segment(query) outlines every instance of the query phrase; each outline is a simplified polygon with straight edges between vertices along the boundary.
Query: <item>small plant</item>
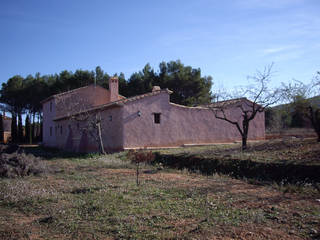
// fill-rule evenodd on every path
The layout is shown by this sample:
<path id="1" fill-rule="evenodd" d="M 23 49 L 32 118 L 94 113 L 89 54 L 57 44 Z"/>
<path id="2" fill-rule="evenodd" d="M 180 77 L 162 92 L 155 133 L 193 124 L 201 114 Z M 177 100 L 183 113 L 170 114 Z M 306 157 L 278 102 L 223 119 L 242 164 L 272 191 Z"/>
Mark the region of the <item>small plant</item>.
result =
<path id="1" fill-rule="evenodd" d="M 148 163 L 154 160 L 155 157 L 152 151 L 146 151 L 138 150 L 140 151 L 133 150 L 129 150 L 128 154 L 127 156 L 129 160 L 131 160 L 132 163 L 136 165 L 136 183 L 138 187 L 140 183 L 139 181 L 140 165 L 140 163 Z"/>
<path id="2" fill-rule="evenodd" d="M 13 178 L 18 177 L 22 177 L 27 176 L 32 174 L 34 175 L 38 175 L 42 173 L 46 172 L 47 168 L 43 161 L 30 154 L 27 155 L 23 153 L 13 152 L 15 153 L 9 154 L 3 153 L 1 154 L 0 163 L 0 177 Z"/>

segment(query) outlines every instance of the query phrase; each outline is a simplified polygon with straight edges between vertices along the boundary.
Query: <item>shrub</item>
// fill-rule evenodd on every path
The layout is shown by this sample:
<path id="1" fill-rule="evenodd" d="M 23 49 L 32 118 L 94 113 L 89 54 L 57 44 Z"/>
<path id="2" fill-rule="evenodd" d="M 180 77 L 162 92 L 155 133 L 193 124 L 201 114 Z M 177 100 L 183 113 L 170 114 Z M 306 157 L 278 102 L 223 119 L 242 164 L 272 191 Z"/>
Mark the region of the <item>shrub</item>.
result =
<path id="1" fill-rule="evenodd" d="M 8 145 L 2 144 L 0 146 L 0 152 L 3 153 L 11 154 L 15 152 L 21 152 L 21 150 L 17 144 L 12 144 Z"/>
<path id="2" fill-rule="evenodd" d="M 131 160 L 132 163 L 136 164 L 136 182 L 138 186 L 139 184 L 139 167 L 140 163 L 149 163 L 153 161 L 155 157 L 152 151 L 146 151 L 138 150 L 140 151 L 133 150 L 129 150 L 128 154 L 127 155 L 128 159 Z"/>
<path id="3" fill-rule="evenodd" d="M 36 158 L 36 157 L 30 154 L 27 155 L 23 153 L 14 152 L 13 154 L 2 153 L 0 157 L 0 177 L 5 177 L 9 178 L 22 177 L 30 175 L 37 175 L 46 172 L 47 169 L 45 164 L 44 163 L 40 158 Z"/>

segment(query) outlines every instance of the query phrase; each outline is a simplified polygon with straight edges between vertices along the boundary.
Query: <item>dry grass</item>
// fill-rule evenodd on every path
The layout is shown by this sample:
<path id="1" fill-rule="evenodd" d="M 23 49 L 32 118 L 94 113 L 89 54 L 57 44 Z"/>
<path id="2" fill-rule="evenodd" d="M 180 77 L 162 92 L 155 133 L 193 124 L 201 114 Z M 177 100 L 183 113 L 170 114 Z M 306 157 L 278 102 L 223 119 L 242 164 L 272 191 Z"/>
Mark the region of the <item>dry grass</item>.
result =
<path id="1" fill-rule="evenodd" d="M 145 165 L 140 174 L 141 185 L 137 187 L 135 181 L 135 166 L 125 159 L 125 153 L 103 156 L 94 155 L 84 157 L 62 158 L 51 158 L 44 161 L 53 171 L 43 176 L 30 176 L 19 179 L 0 179 L 0 239 L 316 239 L 320 237 L 320 194 L 305 187 L 300 192 L 288 191 L 284 189 L 292 186 L 273 185 L 265 186 L 250 184 L 246 181 L 234 179 L 223 175 L 206 176 L 168 169 L 158 171 L 154 166 Z"/>
<path id="2" fill-rule="evenodd" d="M 27 155 L 23 153 L 14 152 L 14 153 L 9 154 L 3 153 L 1 154 L 0 163 L 0 177 L 12 178 L 28 176 L 29 175 L 38 175 L 47 172 L 47 168 L 45 164 L 41 159 L 37 158 L 32 155 Z"/>
<path id="3" fill-rule="evenodd" d="M 175 149 L 159 150 L 157 151 L 163 154 L 182 154 L 195 155 L 204 157 L 217 157 L 225 159 L 231 159 L 235 158 L 241 160 L 250 160 L 258 162 L 263 162 L 287 164 L 292 163 L 292 164 L 313 165 L 320 165 L 320 144 L 313 139 L 284 138 L 286 139 L 278 139 L 266 141 L 252 142 L 249 143 L 249 149 L 242 153 L 240 143 L 214 145 L 210 146 L 192 147 L 179 148 Z"/>

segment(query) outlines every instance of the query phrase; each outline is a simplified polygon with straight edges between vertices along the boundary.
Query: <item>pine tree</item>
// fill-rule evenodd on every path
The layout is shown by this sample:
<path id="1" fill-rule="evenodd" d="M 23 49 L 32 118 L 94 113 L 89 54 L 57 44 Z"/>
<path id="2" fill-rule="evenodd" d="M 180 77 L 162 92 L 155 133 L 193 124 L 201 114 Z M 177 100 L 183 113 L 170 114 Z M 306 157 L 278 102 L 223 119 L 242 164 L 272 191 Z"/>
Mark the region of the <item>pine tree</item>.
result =
<path id="1" fill-rule="evenodd" d="M 40 132 L 39 141 L 42 142 L 43 138 L 42 140 L 43 134 L 43 122 L 41 119 L 40 126 Z"/>
<path id="2" fill-rule="evenodd" d="M 23 129 L 22 122 L 22 118 L 21 114 L 18 114 L 18 128 L 17 132 L 18 130 L 17 134 L 18 136 L 17 140 L 20 144 L 23 140 Z"/>
<path id="3" fill-rule="evenodd" d="M 11 139 L 13 143 L 16 143 L 17 141 L 17 122 L 16 115 L 14 112 L 12 115 L 11 130 Z"/>
<path id="4" fill-rule="evenodd" d="M 25 120 L 25 142 L 29 143 L 33 143 L 32 142 L 30 138 L 30 121 L 28 113 Z"/>
<path id="5" fill-rule="evenodd" d="M 0 115 L 0 142 L 3 142 L 4 140 L 4 132 L 3 121 L 3 117 L 4 116 Z"/>

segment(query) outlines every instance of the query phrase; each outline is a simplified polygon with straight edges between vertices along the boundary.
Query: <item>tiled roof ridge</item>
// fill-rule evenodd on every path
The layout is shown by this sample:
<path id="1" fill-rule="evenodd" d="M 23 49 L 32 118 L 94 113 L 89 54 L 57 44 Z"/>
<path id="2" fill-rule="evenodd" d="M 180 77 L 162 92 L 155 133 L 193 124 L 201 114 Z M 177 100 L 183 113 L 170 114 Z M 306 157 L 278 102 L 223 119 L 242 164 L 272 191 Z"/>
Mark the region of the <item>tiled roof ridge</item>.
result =
<path id="1" fill-rule="evenodd" d="M 245 97 L 240 97 L 238 98 L 237 98 L 225 100 L 214 102 L 216 103 L 220 103 L 234 101 L 249 100 Z"/>
<path id="2" fill-rule="evenodd" d="M 123 99 L 121 100 L 124 101 L 132 101 L 136 100 L 149 96 L 157 95 L 157 94 L 162 92 L 166 92 L 170 94 L 173 92 L 171 91 L 167 88 L 165 89 L 163 89 L 150 92 L 139 95 L 134 96 L 129 98 Z"/>
<path id="3" fill-rule="evenodd" d="M 166 93 L 170 94 L 173 92 L 168 89 L 167 88 L 165 89 L 159 90 L 135 96 L 129 98 L 121 99 L 111 102 L 86 109 L 79 112 L 75 113 L 71 115 L 59 116 L 54 119 L 55 120 L 57 120 L 70 117 L 76 115 L 86 112 L 89 112 L 101 109 L 105 107 L 108 107 L 113 105 L 117 105 L 123 103 L 129 102 L 141 99 L 149 96 L 153 96 L 159 94 L 163 92 L 168 92 Z"/>
<path id="4" fill-rule="evenodd" d="M 92 86 L 101 88 L 107 91 L 109 91 L 109 89 L 107 89 L 99 85 L 91 84 L 81 87 L 70 90 L 65 92 L 54 94 L 45 99 L 40 102 L 43 103 L 49 100 L 50 99 L 55 98 L 68 94 L 84 89 Z M 123 97 L 125 96 L 123 96 L 119 94 L 119 96 Z"/>
<path id="5" fill-rule="evenodd" d="M 207 107 L 203 106 L 196 106 L 190 107 L 192 106 L 187 106 L 183 105 L 170 102 L 169 104 L 174 106 L 182 108 L 195 109 L 209 109 Z"/>
<path id="6" fill-rule="evenodd" d="M 240 97 L 242 98 L 237 98 L 231 99 L 220 101 L 215 102 L 205 105 L 206 107 L 210 107 L 221 106 L 225 104 L 234 104 L 244 100 L 251 101 L 249 100 L 245 97 Z"/>
<path id="7" fill-rule="evenodd" d="M 77 91 L 80 90 L 87 88 L 93 85 L 94 84 L 89 84 L 91 85 L 87 85 L 82 87 L 77 88 L 64 92 L 55 94 L 50 97 L 57 97 L 72 93 Z"/>
<path id="8" fill-rule="evenodd" d="M 156 95 L 162 92 L 166 92 L 170 94 L 173 92 L 168 89 L 161 89 L 163 90 L 159 90 L 142 94 L 141 95 L 137 95 L 132 97 L 121 99 L 111 102 L 94 107 L 96 109 L 102 108 L 102 107 L 116 103 L 121 103 L 125 102 L 134 101 L 145 97 L 150 96 Z"/>

